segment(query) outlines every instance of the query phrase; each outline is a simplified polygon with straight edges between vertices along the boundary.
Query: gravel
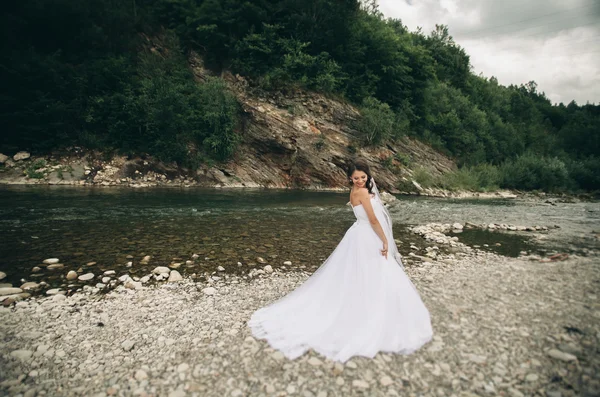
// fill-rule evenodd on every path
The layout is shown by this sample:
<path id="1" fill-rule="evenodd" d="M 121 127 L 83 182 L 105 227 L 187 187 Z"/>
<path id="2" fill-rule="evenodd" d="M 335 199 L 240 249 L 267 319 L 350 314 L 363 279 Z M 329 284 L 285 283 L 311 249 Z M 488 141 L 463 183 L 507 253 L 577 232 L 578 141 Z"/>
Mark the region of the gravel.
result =
<path id="1" fill-rule="evenodd" d="M 438 255 L 426 263 L 407 266 L 407 272 L 420 292 L 432 316 L 434 340 L 410 356 L 380 353 L 373 359 L 355 357 L 342 365 L 310 352 L 292 362 L 263 342 L 252 337 L 246 323 L 253 311 L 279 298 L 306 280 L 309 274 L 301 271 L 266 271 L 248 279 L 222 273 L 217 281 L 197 282 L 185 277 L 180 282 L 145 285 L 132 289 L 119 286 L 106 294 L 83 291 L 56 299 L 52 296 L 32 297 L 0 310 L 0 394 L 31 396 L 37 395 L 56 396 L 347 396 L 591 396 L 600 393 L 600 360 L 598 356 L 600 333 L 600 305 L 596 296 L 600 279 L 600 263 L 597 256 L 572 258 L 558 262 L 542 262 L 521 258 L 509 258 L 475 250 L 465 253 Z"/>

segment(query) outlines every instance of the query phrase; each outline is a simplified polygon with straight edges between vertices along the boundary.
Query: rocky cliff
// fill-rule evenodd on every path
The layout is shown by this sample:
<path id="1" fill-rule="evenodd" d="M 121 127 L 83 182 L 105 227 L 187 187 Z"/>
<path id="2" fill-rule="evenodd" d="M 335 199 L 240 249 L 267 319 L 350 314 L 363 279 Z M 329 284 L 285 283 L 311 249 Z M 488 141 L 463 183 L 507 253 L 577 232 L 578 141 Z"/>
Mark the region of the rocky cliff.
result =
<path id="1" fill-rule="evenodd" d="M 1 160 L 0 183 L 88 184 L 142 186 L 169 184 L 175 185 L 217 187 L 252 187 L 330 189 L 342 189 L 347 187 L 345 169 L 348 161 L 356 157 L 364 158 L 370 165 L 379 185 L 390 192 L 399 192 L 398 186 L 404 186 L 411 190 L 420 190 L 419 186 L 411 181 L 412 169 L 423 166 L 432 173 L 444 173 L 456 168 L 453 161 L 417 140 L 406 137 L 396 143 L 378 147 L 359 147 L 355 133 L 351 126 L 360 114 L 356 109 L 342 100 L 300 90 L 283 93 L 262 93 L 250 87 L 243 77 L 225 73 L 221 76 L 225 79 L 241 103 L 243 111 L 242 143 L 231 161 L 210 166 L 205 165 L 194 171 L 159 162 L 150 157 L 130 158 L 119 156 L 108 159 L 101 154 L 74 148 L 70 151 L 36 158 L 19 155 L 14 160 L 5 156 Z M 190 58 L 190 65 L 199 84 L 210 74 L 203 66 L 201 58 L 193 53 Z"/>

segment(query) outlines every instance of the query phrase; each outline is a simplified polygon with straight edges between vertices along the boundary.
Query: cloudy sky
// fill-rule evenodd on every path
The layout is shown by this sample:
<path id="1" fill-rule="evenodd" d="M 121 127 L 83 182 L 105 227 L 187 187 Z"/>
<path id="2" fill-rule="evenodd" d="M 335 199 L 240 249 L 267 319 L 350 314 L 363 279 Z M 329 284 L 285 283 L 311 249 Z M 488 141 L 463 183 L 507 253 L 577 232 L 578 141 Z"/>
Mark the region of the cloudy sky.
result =
<path id="1" fill-rule="evenodd" d="M 538 85 L 538 90 L 544 92 L 553 103 L 576 101 L 580 105 L 587 103 L 600 103 L 600 0 L 379 0 L 380 9 L 386 17 L 398 18 L 412 31 L 422 26 L 424 32 L 429 33 L 434 29 L 436 23 L 447 25 L 456 42 L 463 47 L 470 56 L 473 71 L 477 74 L 481 73 L 486 77 L 496 76 L 502 85 L 527 83 L 533 79 Z"/>

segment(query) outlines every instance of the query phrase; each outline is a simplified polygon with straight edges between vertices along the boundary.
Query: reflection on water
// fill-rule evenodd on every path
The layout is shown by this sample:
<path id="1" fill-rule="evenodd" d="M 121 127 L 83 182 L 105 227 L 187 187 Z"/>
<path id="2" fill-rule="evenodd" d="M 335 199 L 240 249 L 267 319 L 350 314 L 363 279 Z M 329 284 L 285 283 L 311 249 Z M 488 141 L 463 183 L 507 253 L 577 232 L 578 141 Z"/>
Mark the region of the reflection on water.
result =
<path id="1" fill-rule="evenodd" d="M 182 264 L 181 273 L 213 271 L 220 265 L 230 272 L 239 272 L 238 262 L 246 269 L 260 257 L 273 266 L 280 266 L 285 260 L 293 261 L 293 267 L 315 269 L 326 259 L 355 219 L 351 208 L 345 205 L 348 200 L 348 193 L 250 189 L 238 190 L 158 188 L 146 189 L 21 186 L 17 187 L 0 187 L 0 225 L 2 232 L 0 247 L 0 269 L 10 275 L 7 281 L 18 285 L 21 277 L 30 279 L 31 269 L 47 258 L 56 257 L 66 266 L 58 270 L 44 270 L 38 280 L 53 281 L 52 274 L 61 277 L 69 270 L 91 271 L 96 274 L 109 269 L 143 275 L 156 266 L 188 260 L 195 252 L 201 257 L 189 268 Z M 400 203 L 392 209 L 395 237 L 403 242 L 398 247 L 403 254 L 408 253 L 411 242 L 424 247 L 424 241 L 406 231 L 408 225 L 432 222 L 511 222 L 511 216 L 522 220 L 531 216 L 530 224 L 543 224 L 547 217 L 552 223 L 561 217 L 587 226 L 589 212 L 577 221 L 578 207 L 555 213 L 554 218 L 542 208 L 533 209 L 527 204 L 520 204 L 513 200 L 447 200 L 407 197 L 400 197 Z M 523 239 L 517 238 L 502 244 L 506 248 L 523 249 Z M 138 262 L 146 255 L 153 256 L 148 266 Z M 131 268 L 125 266 L 128 261 L 134 262 Z"/>

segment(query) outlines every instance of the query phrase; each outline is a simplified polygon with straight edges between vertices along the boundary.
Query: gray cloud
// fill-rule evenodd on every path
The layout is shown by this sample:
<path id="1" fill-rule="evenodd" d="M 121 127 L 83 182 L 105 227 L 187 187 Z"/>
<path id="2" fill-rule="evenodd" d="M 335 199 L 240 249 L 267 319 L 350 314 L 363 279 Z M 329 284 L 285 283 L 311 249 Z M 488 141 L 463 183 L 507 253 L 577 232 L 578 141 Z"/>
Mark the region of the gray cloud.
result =
<path id="1" fill-rule="evenodd" d="M 470 56 L 474 73 L 488 77 L 495 76 L 503 85 L 522 84 L 534 79 L 538 84 L 538 90 L 545 92 L 553 103 L 576 101 L 580 104 L 600 102 L 600 40 L 600 3 L 596 0 L 506 0 L 502 1 L 474 0 L 423 0 L 417 1 L 379 0 L 380 8 L 386 17 L 399 18 L 411 31 L 421 27 L 428 33 L 438 24 L 446 24 L 456 42 L 464 48 Z"/>

